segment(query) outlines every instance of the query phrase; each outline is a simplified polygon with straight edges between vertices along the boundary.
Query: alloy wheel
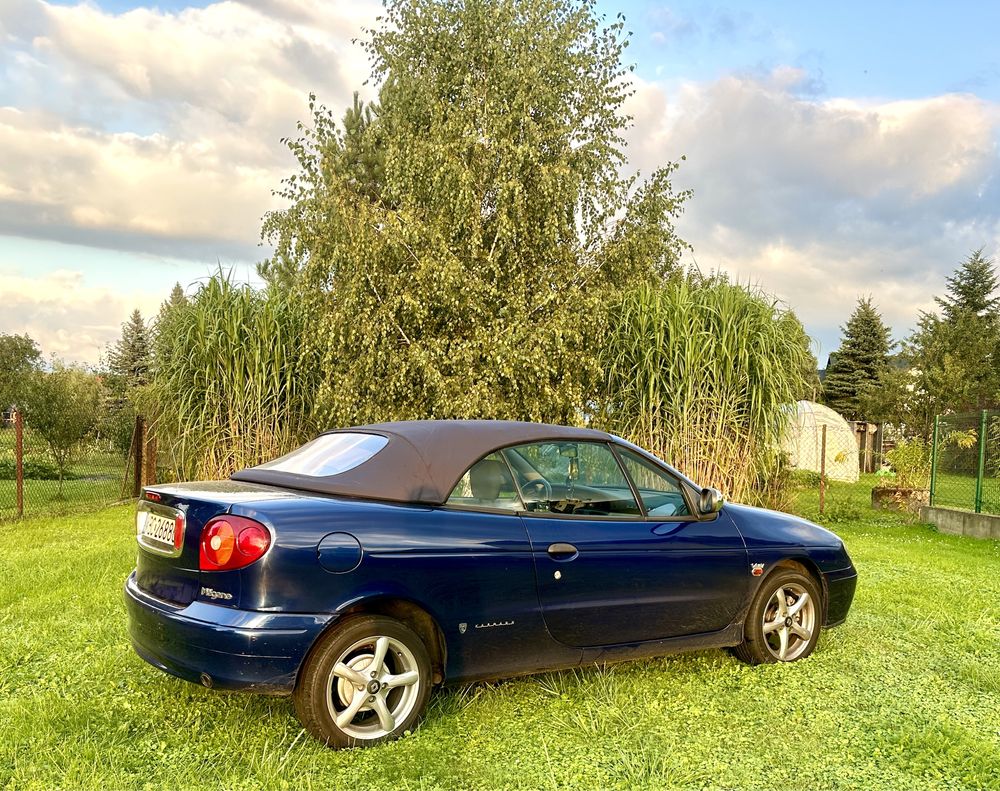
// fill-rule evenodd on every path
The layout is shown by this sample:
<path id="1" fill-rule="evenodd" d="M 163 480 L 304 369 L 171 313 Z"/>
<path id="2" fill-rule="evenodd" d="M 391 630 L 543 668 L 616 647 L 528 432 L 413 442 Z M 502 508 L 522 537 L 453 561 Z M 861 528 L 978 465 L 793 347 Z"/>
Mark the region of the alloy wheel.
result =
<path id="1" fill-rule="evenodd" d="M 780 661 L 793 661 L 807 651 L 814 631 L 817 627 L 817 615 L 816 604 L 806 589 L 795 583 L 787 583 L 778 587 L 768 602 L 763 614 L 762 630 L 766 646 L 772 655 Z"/>
<path id="2" fill-rule="evenodd" d="M 339 729 L 352 738 L 366 741 L 382 738 L 395 730 L 398 724 L 409 716 L 419 701 L 421 680 L 417 661 L 410 649 L 401 641 L 389 636 L 376 636 L 357 641 L 344 651 L 335 664 L 329 679 L 327 702 L 331 715 Z"/>

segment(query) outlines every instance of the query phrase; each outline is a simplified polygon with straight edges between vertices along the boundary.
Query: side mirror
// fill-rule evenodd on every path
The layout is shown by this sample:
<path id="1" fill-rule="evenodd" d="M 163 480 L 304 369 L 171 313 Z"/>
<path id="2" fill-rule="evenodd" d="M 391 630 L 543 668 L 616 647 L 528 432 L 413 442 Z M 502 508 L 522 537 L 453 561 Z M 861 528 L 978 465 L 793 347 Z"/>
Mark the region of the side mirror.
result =
<path id="1" fill-rule="evenodd" d="M 699 510 L 702 515 L 707 515 L 716 513 L 720 511 L 725 501 L 724 497 L 720 491 L 714 488 L 706 487 L 701 492 L 699 500 Z"/>

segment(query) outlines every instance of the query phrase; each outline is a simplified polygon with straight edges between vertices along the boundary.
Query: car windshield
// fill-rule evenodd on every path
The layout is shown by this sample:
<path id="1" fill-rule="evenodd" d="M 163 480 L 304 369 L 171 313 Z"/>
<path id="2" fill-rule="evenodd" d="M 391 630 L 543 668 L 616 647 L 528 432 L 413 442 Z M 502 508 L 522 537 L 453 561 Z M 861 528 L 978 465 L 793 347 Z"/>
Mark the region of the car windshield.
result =
<path id="1" fill-rule="evenodd" d="M 353 433 L 346 432 L 322 435 L 286 455 L 267 463 L 260 465 L 259 469 L 265 469 L 315 477 L 336 475 L 352 469 L 367 461 L 384 448 L 388 441 L 385 437 L 373 434 Z"/>

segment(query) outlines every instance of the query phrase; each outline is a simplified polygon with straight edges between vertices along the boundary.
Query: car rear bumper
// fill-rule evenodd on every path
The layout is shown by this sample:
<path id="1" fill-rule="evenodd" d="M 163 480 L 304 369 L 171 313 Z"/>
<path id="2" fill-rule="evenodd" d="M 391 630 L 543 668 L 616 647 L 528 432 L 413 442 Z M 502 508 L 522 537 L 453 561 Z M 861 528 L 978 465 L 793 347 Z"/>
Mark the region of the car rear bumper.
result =
<path id="1" fill-rule="evenodd" d="M 129 633 L 136 652 L 147 662 L 168 673 L 188 681 L 222 689 L 238 689 L 270 694 L 289 694 L 293 689 L 297 672 L 309 648 L 332 617 L 326 614 L 302 614 L 251 612 L 196 601 L 185 607 L 177 606 L 147 594 L 137 586 L 134 573 L 126 581 L 124 595 L 129 621 Z"/>
<path id="2" fill-rule="evenodd" d="M 858 576 L 855 568 L 851 566 L 842 570 L 826 574 L 827 592 L 827 609 L 825 626 L 830 627 L 842 624 L 846 619 L 855 594 Z"/>

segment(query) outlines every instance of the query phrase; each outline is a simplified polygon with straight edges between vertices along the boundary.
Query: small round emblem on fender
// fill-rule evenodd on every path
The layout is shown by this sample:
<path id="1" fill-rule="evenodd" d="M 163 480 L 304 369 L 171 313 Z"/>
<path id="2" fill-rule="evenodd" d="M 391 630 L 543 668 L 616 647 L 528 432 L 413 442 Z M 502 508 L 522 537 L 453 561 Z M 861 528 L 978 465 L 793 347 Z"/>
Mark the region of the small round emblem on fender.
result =
<path id="1" fill-rule="evenodd" d="M 760 577 L 763 573 L 764 563 L 753 563 L 751 566 L 751 574 L 756 577 Z"/>

